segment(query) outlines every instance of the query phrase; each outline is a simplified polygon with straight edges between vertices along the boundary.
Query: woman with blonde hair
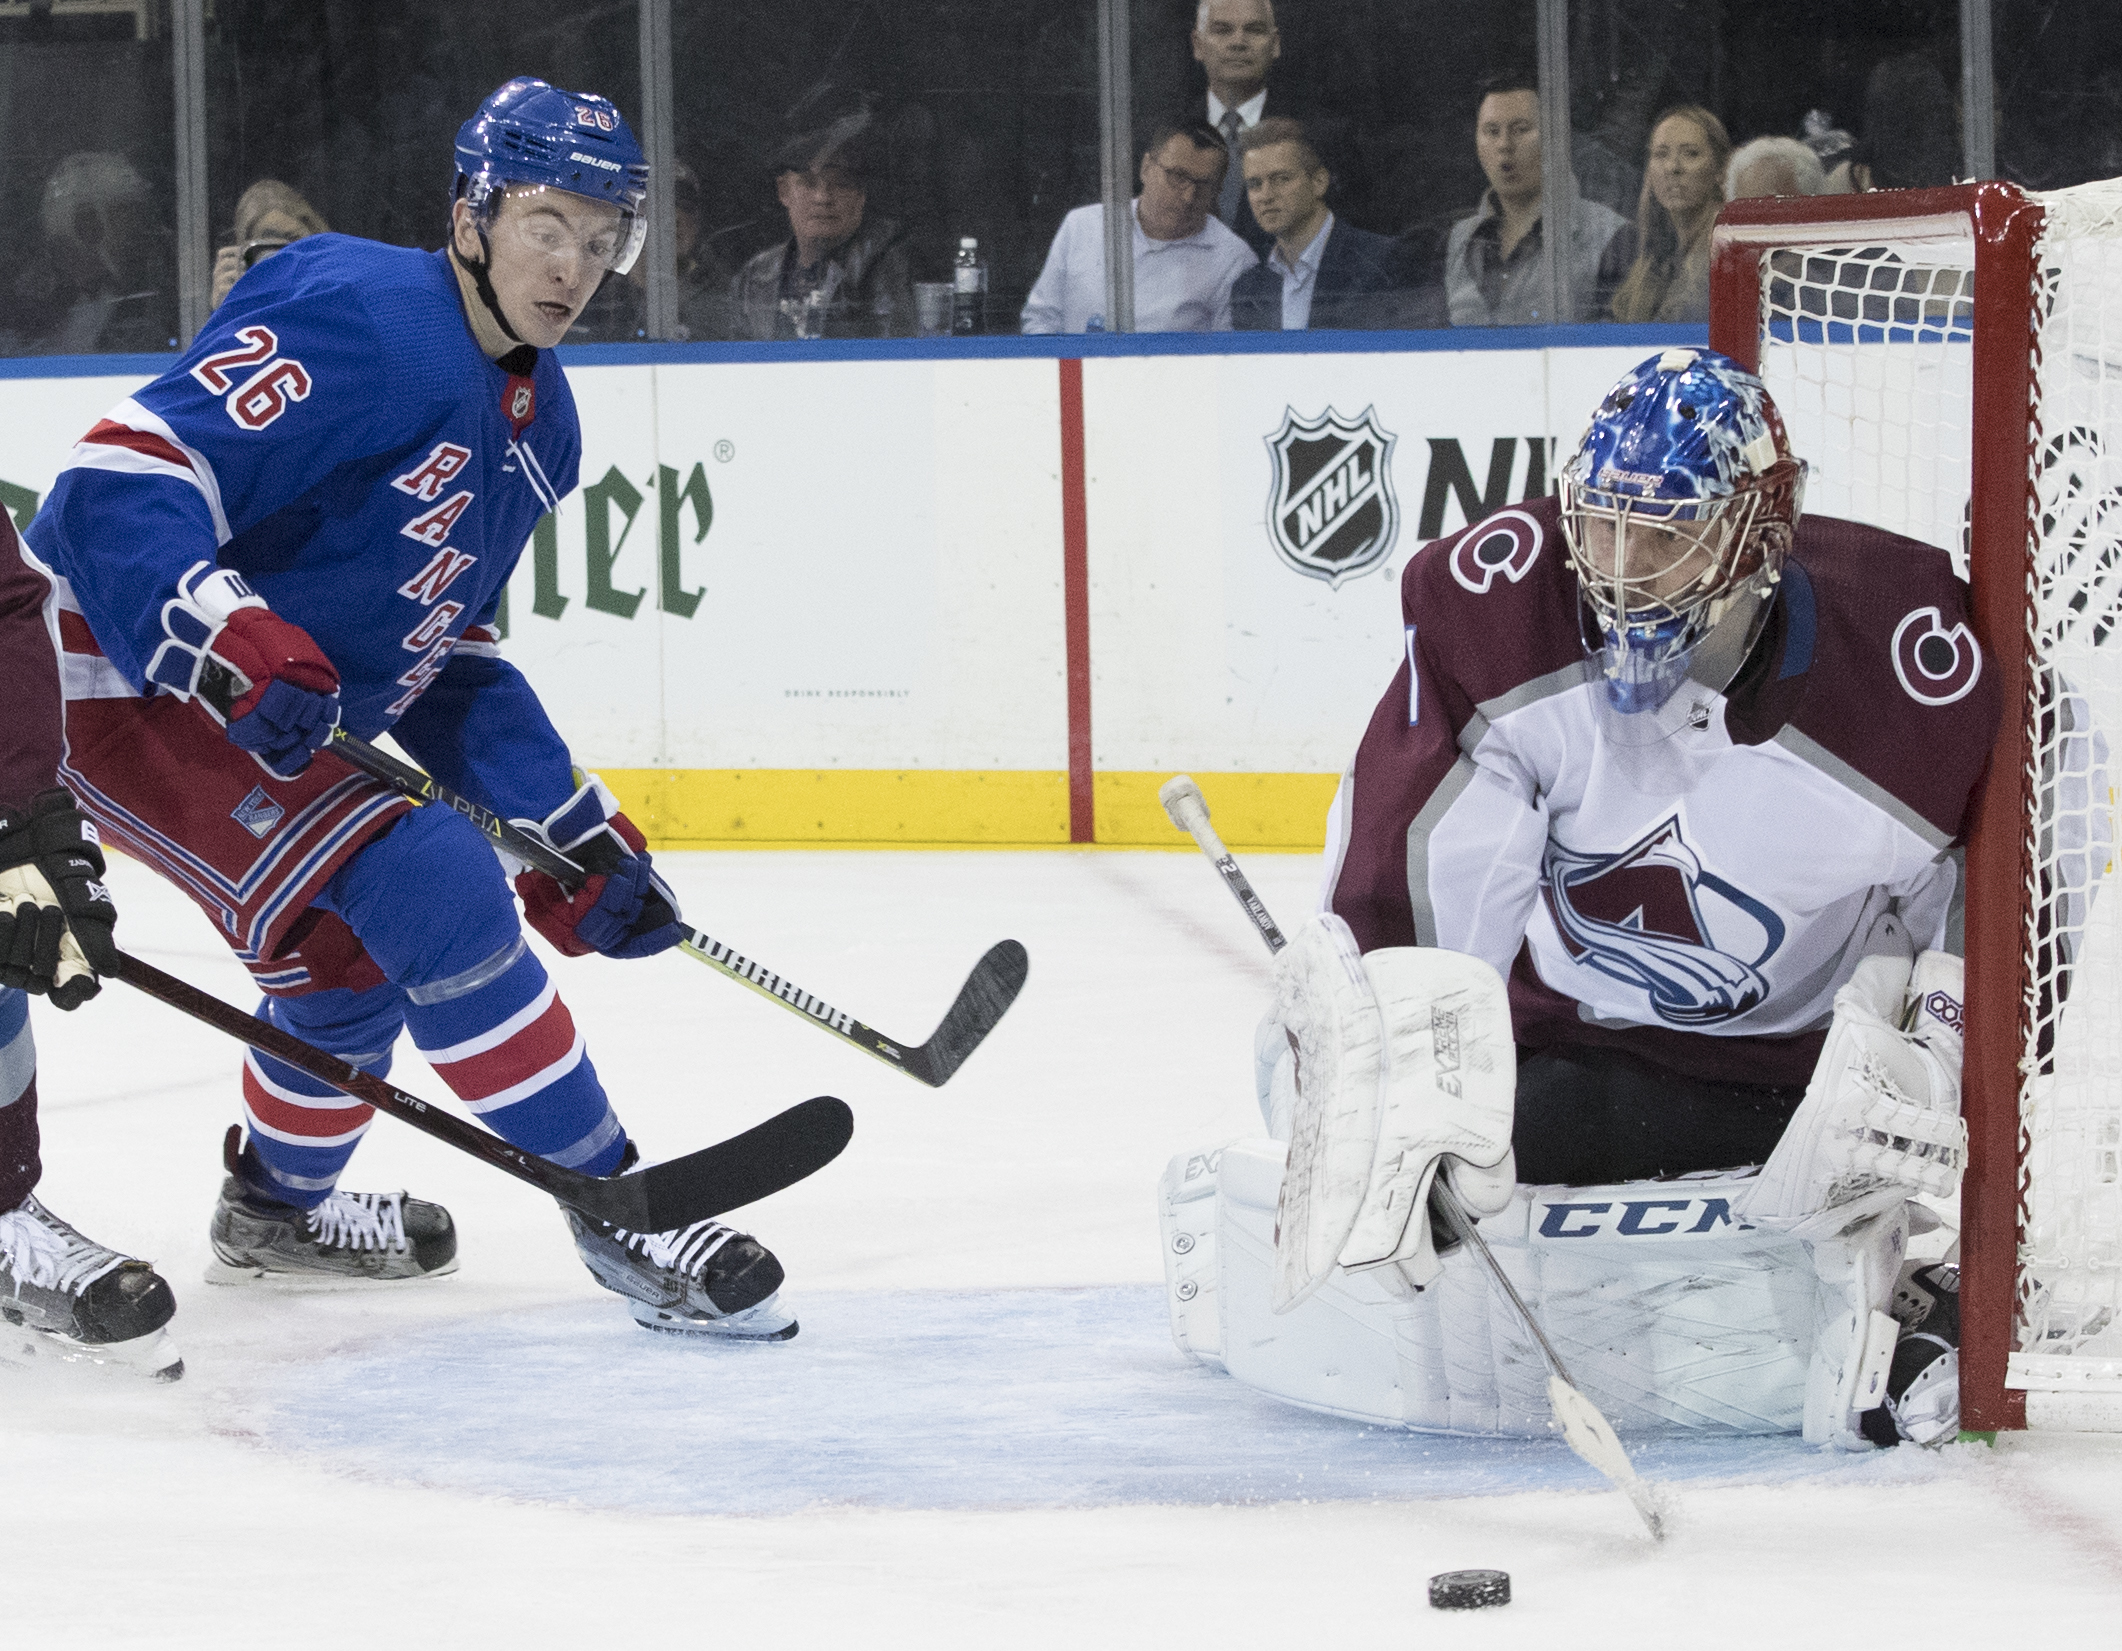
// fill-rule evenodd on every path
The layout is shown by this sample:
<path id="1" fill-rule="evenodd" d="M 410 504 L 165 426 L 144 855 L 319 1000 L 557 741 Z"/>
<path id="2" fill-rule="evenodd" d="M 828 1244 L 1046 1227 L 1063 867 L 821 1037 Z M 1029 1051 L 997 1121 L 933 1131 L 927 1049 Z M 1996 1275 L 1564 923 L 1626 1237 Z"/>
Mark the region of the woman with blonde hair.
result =
<path id="1" fill-rule="evenodd" d="M 1707 320 L 1709 307 L 1708 286 L 1711 228 L 1723 198 L 1723 177 L 1733 147 L 1720 119 L 1703 107 L 1688 105 L 1666 110 L 1653 125 L 1633 236 L 1617 237 L 1615 255 L 1634 258 L 1612 301 L 1612 316 L 1620 322 L 1675 322 Z"/>

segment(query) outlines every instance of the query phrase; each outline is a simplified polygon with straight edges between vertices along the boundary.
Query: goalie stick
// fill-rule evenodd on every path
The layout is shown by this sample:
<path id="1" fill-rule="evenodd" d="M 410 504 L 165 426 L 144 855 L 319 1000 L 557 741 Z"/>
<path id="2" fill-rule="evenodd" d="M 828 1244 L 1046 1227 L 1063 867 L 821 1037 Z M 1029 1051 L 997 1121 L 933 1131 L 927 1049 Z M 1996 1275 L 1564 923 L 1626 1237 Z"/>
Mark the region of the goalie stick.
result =
<path id="1" fill-rule="evenodd" d="M 1446 1226 L 1480 1258 L 1539 1347 L 1550 1370 L 1548 1392 L 1555 1417 L 1571 1449 L 1627 1496 L 1655 1540 L 1665 1539 L 1669 1497 L 1640 1479 L 1607 1419 L 1577 1387 L 1533 1312 L 1506 1274 L 1442 1173 L 1432 1183 L 1431 1204 Z M 1288 944 L 1232 855 L 1212 827 L 1205 799 L 1191 776 L 1174 776 L 1160 789 L 1159 798 L 1175 826 L 1189 834 L 1222 875 L 1273 955 Z"/>
<path id="2" fill-rule="evenodd" d="M 639 1232 L 672 1231 L 763 1198 L 811 1175 L 836 1158 L 852 1136 L 852 1113 L 834 1097 L 811 1098 L 744 1132 L 680 1158 L 609 1178 L 585 1175 L 528 1153 L 133 956 L 122 954 L 119 980 L 542 1191 L 594 1219 Z"/>
<path id="3" fill-rule="evenodd" d="M 890 1038 L 681 920 L 680 951 L 931 1088 L 945 1084 L 999 1022 L 1028 979 L 1028 954 L 1020 942 L 1005 939 L 992 947 L 978 961 L 934 1032 L 918 1046 Z M 343 761 L 421 805 L 439 804 L 465 817 L 497 846 L 572 890 L 581 886 L 586 874 L 572 860 L 475 801 L 445 787 L 418 767 L 398 760 L 371 743 L 337 727 L 328 748 Z M 235 672 L 212 660 L 202 669 L 199 691 L 224 712 L 244 690 Z"/>

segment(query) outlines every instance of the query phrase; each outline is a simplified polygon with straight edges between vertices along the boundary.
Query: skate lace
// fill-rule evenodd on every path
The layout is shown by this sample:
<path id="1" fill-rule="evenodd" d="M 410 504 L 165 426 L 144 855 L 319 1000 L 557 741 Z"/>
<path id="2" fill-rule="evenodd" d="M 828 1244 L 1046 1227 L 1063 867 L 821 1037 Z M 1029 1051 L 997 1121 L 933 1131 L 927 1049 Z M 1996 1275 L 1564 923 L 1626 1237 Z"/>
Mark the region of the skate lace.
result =
<path id="1" fill-rule="evenodd" d="M 0 1214 L 0 1255 L 17 1286 L 25 1285 L 74 1294 L 121 1265 L 127 1258 L 89 1239 L 29 1197 L 18 1208 Z"/>
<path id="2" fill-rule="evenodd" d="M 308 1214 L 311 1235 L 319 1244 L 361 1250 L 404 1250 L 407 1246 L 403 1217 L 403 1193 L 335 1193 Z"/>
<path id="3" fill-rule="evenodd" d="M 680 1229 L 654 1234 L 630 1233 L 625 1241 L 654 1265 L 680 1272 L 696 1280 L 702 1277 L 707 1263 L 731 1240 L 739 1236 L 736 1230 L 713 1220 L 705 1220 Z"/>

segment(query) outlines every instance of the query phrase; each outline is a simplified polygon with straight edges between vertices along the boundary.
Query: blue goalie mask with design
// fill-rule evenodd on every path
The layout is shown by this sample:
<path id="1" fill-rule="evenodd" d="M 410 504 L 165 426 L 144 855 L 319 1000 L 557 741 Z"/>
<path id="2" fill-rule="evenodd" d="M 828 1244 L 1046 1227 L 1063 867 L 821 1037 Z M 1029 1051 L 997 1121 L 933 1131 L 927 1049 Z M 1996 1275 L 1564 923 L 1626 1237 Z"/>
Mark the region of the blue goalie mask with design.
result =
<path id="1" fill-rule="evenodd" d="M 1694 649 L 1743 595 L 1767 592 L 1777 581 L 1801 509 L 1806 466 L 1792 455 L 1780 417 L 1759 378 L 1729 357 L 1705 349 L 1668 349 L 1631 370 L 1603 399 L 1559 481 L 1564 537 L 1596 635 L 1587 637 L 1615 708 L 1625 713 L 1658 709 L 1685 677 Z"/>

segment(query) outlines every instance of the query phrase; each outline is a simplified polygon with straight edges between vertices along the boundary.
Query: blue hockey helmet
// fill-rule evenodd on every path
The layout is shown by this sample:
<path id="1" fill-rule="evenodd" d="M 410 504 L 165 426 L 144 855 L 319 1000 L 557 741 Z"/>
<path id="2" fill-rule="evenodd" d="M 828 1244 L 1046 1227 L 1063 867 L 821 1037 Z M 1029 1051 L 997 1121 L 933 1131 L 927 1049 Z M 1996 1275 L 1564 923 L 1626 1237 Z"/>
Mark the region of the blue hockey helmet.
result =
<path id="1" fill-rule="evenodd" d="M 528 76 L 512 79 L 489 96 L 456 135 L 454 199 L 466 199 L 483 224 L 490 220 L 504 190 L 511 184 L 549 187 L 618 206 L 622 219 L 621 243 L 608 268 L 622 274 L 632 267 L 646 235 L 649 164 L 623 116 L 611 100 L 595 94 L 569 92 Z"/>
<path id="2" fill-rule="evenodd" d="M 1682 678 L 1695 647 L 1748 592 L 1764 596 L 1778 580 L 1802 504 L 1806 465 L 1792 455 L 1780 416 L 1760 379 L 1731 358 L 1706 349 L 1672 348 L 1641 363 L 1608 391 L 1560 478 L 1564 541 L 1600 638 L 1586 641 L 1602 665 L 1617 709 L 1656 709 Z M 1767 604 L 1754 603 L 1756 622 Z"/>

